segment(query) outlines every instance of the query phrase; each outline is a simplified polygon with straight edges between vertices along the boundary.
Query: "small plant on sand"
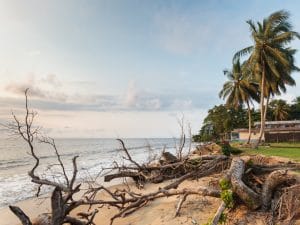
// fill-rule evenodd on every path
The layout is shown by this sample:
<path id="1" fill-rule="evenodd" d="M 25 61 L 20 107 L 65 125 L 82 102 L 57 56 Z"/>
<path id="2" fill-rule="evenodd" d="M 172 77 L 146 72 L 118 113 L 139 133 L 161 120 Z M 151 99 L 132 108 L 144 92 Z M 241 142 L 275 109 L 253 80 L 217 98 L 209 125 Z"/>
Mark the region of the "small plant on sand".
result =
<path id="1" fill-rule="evenodd" d="M 221 194 L 221 198 L 225 204 L 226 206 L 226 208 L 233 208 L 234 204 L 234 200 L 233 193 L 230 189 L 231 189 L 231 185 L 230 180 L 229 182 L 226 178 L 220 180 L 219 184 L 222 191 Z"/>
<path id="2" fill-rule="evenodd" d="M 231 188 L 231 184 L 229 180 L 228 182 L 228 180 L 224 178 L 225 179 L 221 179 L 219 183 L 221 190 L 227 190 Z"/>
<path id="3" fill-rule="evenodd" d="M 227 220 L 227 214 L 223 212 L 221 215 L 218 223 L 221 224 L 225 224 Z"/>
<path id="4" fill-rule="evenodd" d="M 225 204 L 226 206 L 226 208 L 233 208 L 234 206 L 234 201 L 233 192 L 230 190 L 223 190 L 221 193 L 221 198 Z"/>

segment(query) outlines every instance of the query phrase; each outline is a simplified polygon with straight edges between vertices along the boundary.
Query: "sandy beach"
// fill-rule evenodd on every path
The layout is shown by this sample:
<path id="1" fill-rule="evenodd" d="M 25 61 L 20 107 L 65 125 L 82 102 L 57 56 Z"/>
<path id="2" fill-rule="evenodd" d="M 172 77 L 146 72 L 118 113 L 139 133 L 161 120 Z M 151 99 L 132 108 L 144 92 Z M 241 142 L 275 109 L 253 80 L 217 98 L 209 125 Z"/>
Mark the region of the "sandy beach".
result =
<path id="1" fill-rule="evenodd" d="M 207 222 L 214 214 L 216 209 L 220 202 L 220 200 L 215 198 L 190 195 L 183 206 L 179 217 L 174 217 L 176 205 L 178 201 L 178 197 L 174 196 L 167 198 L 161 198 L 149 203 L 146 207 L 141 208 L 141 209 L 125 218 L 116 219 L 114 223 L 116 225 L 151 225 L 162 225 L 197 224 L 202 224 Z M 17 203 L 16 205 L 22 208 L 30 218 L 36 218 L 40 213 L 50 212 L 50 205 L 49 199 L 41 198 L 43 199 L 30 199 Z M 99 210 L 95 220 L 96 224 L 109 224 L 111 217 L 118 211 L 113 208 L 104 207 Z M 0 210 L 0 225 L 19 225 L 20 223 L 16 217 L 12 214 L 8 208 L 4 208 Z M 206 185 L 212 179 L 208 177 L 197 180 L 183 182 L 180 186 L 180 188 L 196 188 L 200 185 Z M 171 182 L 172 181 L 167 181 L 160 184 L 147 184 L 144 189 L 140 190 L 137 189 L 134 184 L 130 185 L 133 191 L 134 190 L 142 193 L 155 191 L 159 188 Z M 111 190 L 127 188 L 122 184 L 110 186 Z M 105 198 L 105 194 L 99 194 L 98 198 Z M 73 212 L 75 214 L 83 208 L 80 208 Z"/>
<path id="2" fill-rule="evenodd" d="M 139 209 L 133 213 L 123 218 L 118 218 L 114 221 L 113 225 L 180 225 L 184 224 L 199 225 L 205 224 L 211 220 L 215 214 L 221 202 L 219 198 L 197 195 L 189 195 L 183 205 L 179 215 L 175 217 L 176 206 L 179 200 L 179 196 L 175 196 L 159 198 L 150 202 L 145 206 Z M 229 222 L 225 223 L 226 225 L 241 224 L 253 225 L 265 225 L 266 215 L 259 211 L 249 211 L 245 205 L 241 205 L 238 207 L 230 210 L 228 214 Z M 15 204 L 24 210 L 25 213 L 30 217 L 34 224 L 39 214 L 51 212 L 49 197 L 45 196 L 42 197 L 29 199 Z M 143 189 L 138 189 L 133 182 L 128 185 L 121 183 L 121 179 L 117 179 L 109 183 L 104 183 L 111 191 L 120 190 L 128 188 L 136 193 L 142 194 L 155 192 L 161 187 L 165 186 L 173 182 L 173 180 L 169 180 L 158 184 L 146 183 Z M 192 189 L 196 190 L 200 187 L 215 187 L 224 174 L 220 174 L 204 177 L 197 180 L 186 180 L 178 186 L 178 190 L 187 189 Z M 99 209 L 94 221 L 98 225 L 106 225 L 110 224 L 110 219 L 118 212 L 117 208 L 105 207 Z M 4 208 L 0 210 L 0 225 L 20 225 L 18 219 L 12 214 L 8 208 Z M 81 206 L 70 214 L 74 216 L 79 212 L 87 212 L 87 206 Z M 100 199 L 104 200 L 109 198 L 108 194 L 102 192 L 97 195 L 96 199 Z M 273 157 L 266 160 L 277 162 L 281 161 L 281 158 Z M 296 220 L 294 225 L 300 225 L 300 220 Z"/>
<path id="3" fill-rule="evenodd" d="M 31 218 L 36 218 L 40 213 L 49 212 L 50 212 L 50 203 L 49 198 L 43 198 L 39 199 L 34 198 L 16 203 L 15 205 L 23 209 L 26 214 Z M 7 207 L 0 209 L 0 225 L 15 225 L 20 224 L 20 222 L 14 214 L 10 211 L 8 207 Z"/>

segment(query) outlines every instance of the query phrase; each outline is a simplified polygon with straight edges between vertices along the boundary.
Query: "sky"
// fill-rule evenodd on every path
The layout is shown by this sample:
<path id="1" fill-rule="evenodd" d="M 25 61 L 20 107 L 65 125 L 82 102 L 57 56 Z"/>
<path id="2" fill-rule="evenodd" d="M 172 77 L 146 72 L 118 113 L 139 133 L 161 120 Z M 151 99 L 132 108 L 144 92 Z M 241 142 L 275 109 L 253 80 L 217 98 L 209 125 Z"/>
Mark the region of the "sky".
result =
<path id="1" fill-rule="evenodd" d="M 166 1 L 150 0 L 41 0 L 0 0 L 0 122 L 4 123 L 10 120 L 12 111 L 21 116 L 24 109 L 24 89 L 29 88 L 30 106 L 39 113 L 35 124 L 42 126 L 49 135 L 55 137 L 93 137 L 97 138 L 134 137 L 177 137 L 179 130 L 178 121 L 183 115 L 186 122 L 191 124 L 192 132 L 196 133 L 200 128 L 208 109 L 224 102 L 217 96 L 226 78 L 223 74 L 223 70 L 231 67 L 233 53 L 252 44 L 249 29 L 246 20 L 260 21 L 274 11 L 284 9 L 291 13 L 291 21 L 296 31 L 300 31 L 300 3 L 296 0 L 270 0 L 266 1 L 256 0 L 209 0 L 205 1 L 195 0 Z M 299 87 L 288 88 L 287 94 L 280 96 L 290 102 L 300 94 Z M 300 40 L 292 42 L 292 47 L 300 49 Z M 294 79 L 300 86 L 300 74 L 293 74 Z M 296 64 L 300 67 L 300 53 L 296 54 Z"/>

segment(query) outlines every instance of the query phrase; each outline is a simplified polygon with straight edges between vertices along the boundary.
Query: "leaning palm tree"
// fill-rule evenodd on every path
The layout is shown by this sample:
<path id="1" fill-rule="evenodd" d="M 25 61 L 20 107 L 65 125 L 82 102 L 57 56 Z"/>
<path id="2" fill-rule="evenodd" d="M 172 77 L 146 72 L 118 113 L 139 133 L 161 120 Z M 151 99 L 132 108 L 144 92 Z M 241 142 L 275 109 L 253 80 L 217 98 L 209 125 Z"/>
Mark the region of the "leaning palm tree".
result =
<path id="1" fill-rule="evenodd" d="M 226 105 L 236 108 L 236 109 L 241 106 L 245 103 L 247 106 L 248 114 L 249 130 L 249 134 L 248 138 L 247 143 L 250 143 L 251 135 L 252 132 L 251 129 L 252 124 L 250 103 L 252 102 L 252 99 L 259 101 L 258 90 L 258 84 L 250 80 L 246 68 L 241 66 L 240 62 L 238 59 L 233 65 L 232 71 L 224 70 L 224 75 L 227 75 L 228 81 L 224 83 L 223 87 L 219 94 L 219 97 L 225 99 L 226 97 Z"/>
<path id="2" fill-rule="evenodd" d="M 289 21 L 289 13 L 283 10 L 271 14 L 268 18 L 264 19 L 262 23 L 258 22 L 255 24 L 252 20 L 247 21 L 250 27 L 253 41 L 253 45 L 246 48 L 236 53 L 233 59 L 234 61 L 245 55 L 251 55 L 247 61 L 252 71 L 253 75 L 259 82 L 261 96 L 260 98 L 261 123 L 258 143 L 257 141 L 257 146 L 261 141 L 264 134 L 265 122 L 265 116 L 267 108 L 265 101 L 268 97 L 266 89 L 272 85 L 281 85 L 281 88 L 290 83 L 284 82 L 290 78 L 291 72 L 298 69 L 294 64 L 294 55 L 295 51 L 286 46 L 295 38 L 300 38 L 300 35 L 296 32 L 292 30 L 292 27 Z M 280 89 L 273 87 L 273 90 Z"/>

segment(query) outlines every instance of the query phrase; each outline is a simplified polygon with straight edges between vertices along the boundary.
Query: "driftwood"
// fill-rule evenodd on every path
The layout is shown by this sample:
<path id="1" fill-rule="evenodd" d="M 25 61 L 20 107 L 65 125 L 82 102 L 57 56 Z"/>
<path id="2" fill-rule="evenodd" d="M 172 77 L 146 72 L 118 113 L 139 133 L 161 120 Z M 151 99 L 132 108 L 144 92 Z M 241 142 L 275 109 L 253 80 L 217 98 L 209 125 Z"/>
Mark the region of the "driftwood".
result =
<path id="1" fill-rule="evenodd" d="M 222 201 L 222 202 L 219 207 L 215 215 L 214 216 L 213 221 L 212 219 L 211 225 L 217 225 L 219 222 L 220 218 L 222 214 L 226 208 L 226 204 Z"/>
<path id="2" fill-rule="evenodd" d="M 104 182 L 109 182 L 114 179 L 116 178 L 131 177 L 134 181 L 138 182 L 139 181 L 145 181 L 146 178 L 140 173 L 139 172 L 127 171 L 123 171 L 113 174 L 106 175 L 104 178 Z"/>
<path id="3" fill-rule="evenodd" d="M 256 193 L 243 182 L 242 179 L 245 169 L 245 163 L 242 159 L 238 158 L 234 158 L 231 165 L 231 170 L 232 172 L 231 177 L 232 191 L 239 196 L 242 201 L 250 208 L 253 209 L 257 209 L 261 204 L 261 200 L 259 194 Z"/>
<path id="4" fill-rule="evenodd" d="M 80 191 L 81 184 L 75 184 L 78 171 L 77 168 L 77 164 L 76 160 L 79 156 L 74 156 L 72 160 L 73 168 L 72 174 L 69 178 L 66 173 L 65 167 L 57 149 L 54 139 L 43 137 L 39 137 L 38 134 L 39 128 L 33 126 L 34 119 L 37 114 L 29 110 L 28 103 L 28 88 L 25 92 L 25 118 L 22 123 L 15 114 L 13 114 L 14 122 L 6 126 L 12 134 L 21 137 L 27 144 L 30 150 L 30 154 L 35 161 L 33 167 L 28 173 L 32 182 L 38 185 L 38 191 L 36 195 L 38 196 L 42 185 L 54 187 L 51 198 L 51 225 L 61 225 L 67 222 L 74 225 L 89 225 L 93 223 L 91 219 L 93 215 L 83 220 L 80 220 L 74 217 L 70 216 L 71 211 L 80 206 L 82 201 L 78 201 L 74 199 L 74 195 Z M 37 155 L 34 146 L 34 141 L 50 145 L 54 151 L 59 166 L 65 182 L 59 183 L 54 180 L 47 179 L 42 177 L 35 172 L 40 165 L 40 159 Z M 32 223 L 27 215 L 19 208 L 15 206 L 10 206 L 11 211 L 19 218 L 23 225 L 31 225 Z M 92 199 L 85 195 L 83 197 L 86 201 Z"/>
<path id="5" fill-rule="evenodd" d="M 15 206 L 9 206 L 10 210 L 17 216 L 22 223 L 22 225 L 32 225 L 32 224 L 29 218 L 19 207 Z"/>
<path id="6" fill-rule="evenodd" d="M 137 193 L 128 189 L 112 191 L 98 184 L 89 184 L 85 193 L 78 197 L 74 197 L 81 189 L 81 183 L 77 181 L 77 155 L 72 160 L 73 169 L 70 176 L 67 175 L 64 163 L 60 156 L 54 140 L 50 138 L 38 137 L 38 129 L 32 125 L 36 114 L 28 109 L 27 89 L 25 93 L 26 105 L 25 121 L 22 123 L 13 113 L 14 123 L 7 126 L 9 130 L 23 139 L 27 144 L 30 150 L 30 154 L 35 161 L 33 167 L 28 173 L 32 182 L 39 186 L 37 196 L 42 186 L 50 186 L 54 188 L 51 197 L 51 225 L 61 225 L 67 223 L 74 225 L 92 225 L 96 215 L 102 206 L 109 206 L 119 210 L 111 219 L 111 224 L 118 218 L 128 216 L 156 199 L 172 196 L 180 196 L 176 207 L 175 216 L 179 216 L 182 207 L 189 195 L 197 195 L 221 198 L 223 190 L 219 188 L 205 187 L 199 187 L 195 189 L 180 189 L 181 182 L 191 179 L 195 179 L 221 173 L 228 184 L 227 188 L 233 196 L 236 204 L 243 204 L 252 210 L 263 209 L 267 212 L 270 208 L 270 203 L 275 201 L 275 193 L 280 194 L 277 205 L 282 205 L 287 195 L 284 190 L 295 183 L 295 189 L 299 188 L 294 175 L 289 174 L 288 170 L 300 169 L 300 163 L 283 163 L 275 165 L 253 164 L 250 157 L 230 157 L 222 155 L 200 155 L 189 158 L 189 155 L 183 155 L 183 149 L 185 142 L 185 134 L 182 135 L 178 153 L 176 156 L 168 152 L 163 152 L 158 164 L 145 163 L 141 165 L 133 158 L 122 140 L 118 139 L 125 154 L 124 159 L 130 163 L 122 166 L 117 165 L 110 168 L 113 172 L 104 176 L 104 181 L 108 182 L 117 178 L 132 178 L 139 188 L 143 188 L 145 183 L 157 183 L 169 180 L 169 182 L 155 191 L 143 194 Z M 40 160 L 33 145 L 36 140 L 42 143 L 50 145 L 54 151 L 60 171 L 64 180 L 60 182 L 42 177 L 35 172 L 40 165 Z M 19 218 L 23 225 L 33 225 L 28 216 L 18 207 L 10 206 L 11 211 Z M 227 211 L 228 206 L 223 200 L 213 219 L 212 224 L 217 224 L 222 214 Z M 286 204 L 285 209 L 289 218 L 294 219 L 298 214 L 291 214 L 292 204 Z M 84 205 L 89 207 L 86 212 L 79 212 L 77 216 L 72 215 L 73 210 Z M 101 191 L 109 196 L 105 200 L 96 198 Z M 282 208 L 278 207 L 271 210 L 283 212 Z M 278 218 L 282 218 L 281 214 Z"/>
<path id="7" fill-rule="evenodd" d="M 290 182 L 295 181 L 295 176 L 287 173 L 289 171 L 285 170 L 277 170 L 279 171 L 275 171 L 268 175 L 268 176 L 263 186 L 262 193 L 262 205 L 264 210 L 268 210 L 271 205 L 271 202 L 272 196 L 276 187 L 285 182 Z"/>

